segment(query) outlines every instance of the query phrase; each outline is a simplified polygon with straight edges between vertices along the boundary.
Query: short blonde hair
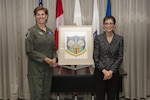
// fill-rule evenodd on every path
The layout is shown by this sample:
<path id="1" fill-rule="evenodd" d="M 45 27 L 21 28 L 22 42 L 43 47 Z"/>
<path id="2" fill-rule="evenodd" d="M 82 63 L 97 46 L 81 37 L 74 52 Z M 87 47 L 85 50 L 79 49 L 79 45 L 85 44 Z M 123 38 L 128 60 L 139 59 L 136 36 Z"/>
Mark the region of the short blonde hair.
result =
<path id="1" fill-rule="evenodd" d="M 41 6 L 39 6 L 35 8 L 34 11 L 34 15 L 36 15 L 39 10 L 43 10 L 47 16 L 48 14 L 48 9 Z"/>

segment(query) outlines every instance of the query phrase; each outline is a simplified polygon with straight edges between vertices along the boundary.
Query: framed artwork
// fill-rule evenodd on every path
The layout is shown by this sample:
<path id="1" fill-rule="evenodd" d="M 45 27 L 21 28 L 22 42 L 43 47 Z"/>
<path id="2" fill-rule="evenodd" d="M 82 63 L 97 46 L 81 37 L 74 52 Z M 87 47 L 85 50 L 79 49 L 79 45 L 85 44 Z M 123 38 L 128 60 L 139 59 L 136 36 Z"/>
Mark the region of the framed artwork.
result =
<path id="1" fill-rule="evenodd" d="M 92 27 L 91 25 L 87 25 L 79 26 L 71 25 L 73 26 L 60 26 L 59 29 L 59 36 L 58 53 L 58 65 L 93 65 L 93 40 Z"/>

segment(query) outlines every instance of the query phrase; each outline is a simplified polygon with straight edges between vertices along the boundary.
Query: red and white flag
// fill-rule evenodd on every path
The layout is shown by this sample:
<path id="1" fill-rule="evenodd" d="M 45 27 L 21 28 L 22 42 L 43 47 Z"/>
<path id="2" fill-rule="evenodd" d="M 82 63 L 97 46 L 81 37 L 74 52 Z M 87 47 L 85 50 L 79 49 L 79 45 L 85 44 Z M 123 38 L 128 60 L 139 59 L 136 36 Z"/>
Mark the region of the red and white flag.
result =
<path id="1" fill-rule="evenodd" d="M 56 24 L 55 37 L 56 47 L 58 50 L 58 46 L 59 38 L 58 40 L 59 34 L 58 30 L 59 26 L 64 25 L 64 21 L 63 12 L 62 0 L 57 0 L 56 3 Z"/>
<path id="2" fill-rule="evenodd" d="M 76 0 L 75 3 L 74 16 L 73 24 L 78 25 L 82 25 L 82 21 L 81 12 L 80 4 L 79 0 Z"/>
<path id="3" fill-rule="evenodd" d="M 99 34 L 100 34 L 100 29 L 99 26 L 100 28 L 99 23 L 99 16 L 98 9 L 98 5 L 97 1 L 99 0 L 94 0 L 93 11 L 93 20 L 92 24 L 93 30 L 93 35 L 94 37 Z"/>

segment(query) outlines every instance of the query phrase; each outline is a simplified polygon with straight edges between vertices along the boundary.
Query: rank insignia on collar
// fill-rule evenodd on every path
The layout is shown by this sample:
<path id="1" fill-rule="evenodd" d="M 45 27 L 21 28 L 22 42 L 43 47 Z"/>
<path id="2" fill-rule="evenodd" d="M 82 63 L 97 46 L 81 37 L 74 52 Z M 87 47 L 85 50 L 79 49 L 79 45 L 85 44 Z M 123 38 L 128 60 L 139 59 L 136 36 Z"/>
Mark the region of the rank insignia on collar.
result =
<path id="1" fill-rule="evenodd" d="M 37 32 L 41 35 L 43 35 L 43 32 Z"/>
<path id="2" fill-rule="evenodd" d="M 28 30 L 25 36 L 25 38 L 28 38 L 30 34 L 30 32 Z"/>

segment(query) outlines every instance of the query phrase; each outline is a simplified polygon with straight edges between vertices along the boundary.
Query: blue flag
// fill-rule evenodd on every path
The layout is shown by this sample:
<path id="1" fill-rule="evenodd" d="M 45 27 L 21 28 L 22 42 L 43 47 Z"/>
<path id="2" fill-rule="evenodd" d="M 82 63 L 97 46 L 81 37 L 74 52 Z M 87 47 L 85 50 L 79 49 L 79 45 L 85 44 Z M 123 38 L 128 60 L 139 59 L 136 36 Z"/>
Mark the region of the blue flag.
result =
<path id="1" fill-rule="evenodd" d="M 43 6 L 43 1 L 41 0 L 39 0 L 39 6 Z"/>
<path id="2" fill-rule="evenodd" d="M 111 0 L 107 0 L 107 5 L 106 12 L 106 16 L 111 16 Z"/>

